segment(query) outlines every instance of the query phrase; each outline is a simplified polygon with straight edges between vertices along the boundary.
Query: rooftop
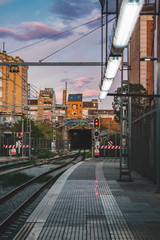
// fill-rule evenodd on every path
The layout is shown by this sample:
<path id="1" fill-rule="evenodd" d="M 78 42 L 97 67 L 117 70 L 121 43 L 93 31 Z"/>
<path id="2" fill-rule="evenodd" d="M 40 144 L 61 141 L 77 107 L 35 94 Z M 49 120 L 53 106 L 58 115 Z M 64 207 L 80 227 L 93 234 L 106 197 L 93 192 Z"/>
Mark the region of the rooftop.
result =
<path id="1" fill-rule="evenodd" d="M 68 101 L 82 101 L 82 94 L 69 94 L 68 99 Z"/>

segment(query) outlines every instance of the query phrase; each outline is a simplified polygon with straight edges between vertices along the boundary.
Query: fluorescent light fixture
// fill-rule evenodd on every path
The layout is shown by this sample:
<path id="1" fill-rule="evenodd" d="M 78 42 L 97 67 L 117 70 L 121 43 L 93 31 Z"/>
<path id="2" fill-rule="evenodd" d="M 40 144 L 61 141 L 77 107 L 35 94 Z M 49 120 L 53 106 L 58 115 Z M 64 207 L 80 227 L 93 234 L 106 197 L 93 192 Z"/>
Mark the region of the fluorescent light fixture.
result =
<path id="1" fill-rule="evenodd" d="M 104 100 L 108 92 L 109 91 L 101 91 L 99 97 L 100 100 Z"/>
<path id="2" fill-rule="evenodd" d="M 102 91 L 108 91 L 110 88 L 112 84 L 113 80 L 114 79 L 110 79 L 104 78 L 103 81 L 101 88 Z"/>
<path id="3" fill-rule="evenodd" d="M 113 41 L 113 47 L 118 48 L 123 48 L 126 46 L 127 46 L 133 31 L 138 18 L 141 10 L 143 6 L 144 2 L 144 0 L 123 0 L 123 2 L 122 2 L 119 15 L 116 29 L 115 34 Z"/>
<path id="4" fill-rule="evenodd" d="M 121 62 L 122 58 L 121 56 L 110 56 L 108 62 L 105 74 L 105 78 L 110 79 L 115 78 L 117 72 Z"/>
<path id="5" fill-rule="evenodd" d="M 99 97 L 101 100 L 105 99 L 106 95 L 107 95 L 110 88 L 112 84 L 113 80 L 114 79 L 108 79 L 104 78 L 103 81 L 101 88 L 101 91 Z"/>

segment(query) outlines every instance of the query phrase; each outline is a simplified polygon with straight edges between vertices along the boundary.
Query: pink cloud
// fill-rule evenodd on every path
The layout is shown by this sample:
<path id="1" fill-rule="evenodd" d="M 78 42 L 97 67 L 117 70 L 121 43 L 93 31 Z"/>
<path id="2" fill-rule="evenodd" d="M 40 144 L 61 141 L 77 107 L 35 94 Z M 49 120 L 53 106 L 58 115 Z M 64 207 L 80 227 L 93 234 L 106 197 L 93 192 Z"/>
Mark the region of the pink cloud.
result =
<path id="1" fill-rule="evenodd" d="M 83 91 L 83 97 L 96 97 L 97 98 L 99 94 L 99 89 L 87 89 Z"/>
<path id="2" fill-rule="evenodd" d="M 17 30 L 12 30 L 5 28 L 0 28 L 0 37 L 8 37 L 13 38 L 20 41 L 29 40 L 40 39 L 54 36 L 58 34 L 61 34 L 61 31 L 58 31 L 42 23 L 36 22 L 24 22 L 14 28 Z M 56 37 L 56 41 L 59 38 L 65 38 L 70 35 L 68 34 L 70 33 L 64 35 L 60 35 L 59 37 Z"/>
<path id="3" fill-rule="evenodd" d="M 75 87 L 81 87 L 85 86 L 85 85 L 90 83 L 91 81 L 91 80 L 84 77 L 80 77 L 76 79 L 74 79 L 73 83 Z"/>

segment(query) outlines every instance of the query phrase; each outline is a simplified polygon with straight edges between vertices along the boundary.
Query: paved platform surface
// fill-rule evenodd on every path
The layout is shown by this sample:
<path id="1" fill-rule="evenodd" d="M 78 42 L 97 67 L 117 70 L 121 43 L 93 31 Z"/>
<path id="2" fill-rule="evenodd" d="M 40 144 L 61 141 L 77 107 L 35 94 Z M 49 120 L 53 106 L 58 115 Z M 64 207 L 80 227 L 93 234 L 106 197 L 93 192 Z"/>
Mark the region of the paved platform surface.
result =
<path id="1" fill-rule="evenodd" d="M 147 181 L 136 174 L 132 174 L 133 182 L 118 182 L 119 174 L 119 163 L 117 159 L 107 159 L 99 158 L 97 159 L 91 159 L 77 164 L 72 167 L 59 178 L 28 219 L 26 223 L 14 239 L 19 240 L 25 239 L 32 240 L 49 240 L 98 240 L 104 239 L 111 240 L 160 240 L 160 194 L 155 194 L 155 185 Z"/>

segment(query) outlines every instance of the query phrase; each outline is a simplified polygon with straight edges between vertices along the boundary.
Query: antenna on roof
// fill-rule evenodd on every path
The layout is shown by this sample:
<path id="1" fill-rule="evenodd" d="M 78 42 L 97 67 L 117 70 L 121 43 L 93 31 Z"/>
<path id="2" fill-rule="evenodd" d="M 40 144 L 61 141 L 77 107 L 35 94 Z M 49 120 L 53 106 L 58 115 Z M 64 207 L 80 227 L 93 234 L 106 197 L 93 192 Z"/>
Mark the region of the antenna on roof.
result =
<path id="1" fill-rule="evenodd" d="M 3 51 L 5 51 L 5 42 L 3 42 Z"/>

